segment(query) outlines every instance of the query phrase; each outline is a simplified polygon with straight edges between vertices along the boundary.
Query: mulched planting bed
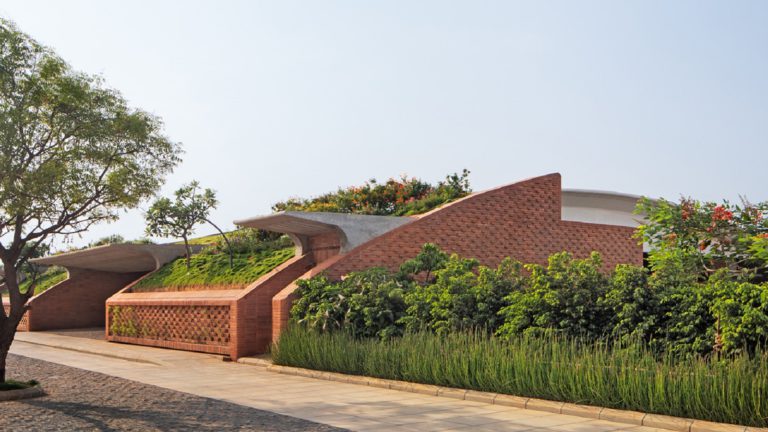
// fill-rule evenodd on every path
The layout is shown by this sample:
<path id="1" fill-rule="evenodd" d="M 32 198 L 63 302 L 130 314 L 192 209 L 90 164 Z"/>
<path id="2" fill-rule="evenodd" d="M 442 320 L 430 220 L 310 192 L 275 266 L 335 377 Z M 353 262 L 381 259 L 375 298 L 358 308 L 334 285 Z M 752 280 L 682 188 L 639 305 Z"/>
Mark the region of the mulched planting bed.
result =
<path id="1" fill-rule="evenodd" d="M 270 412 L 165 389 L 128 380 L 39 360 L 9 354 L 8 361 L 9 379 L 21 380 L 38 379 L 48 395 L 40 398 L 0 403 L 0 431 L 226 431 L 342 431 L 337 428 Z"/>

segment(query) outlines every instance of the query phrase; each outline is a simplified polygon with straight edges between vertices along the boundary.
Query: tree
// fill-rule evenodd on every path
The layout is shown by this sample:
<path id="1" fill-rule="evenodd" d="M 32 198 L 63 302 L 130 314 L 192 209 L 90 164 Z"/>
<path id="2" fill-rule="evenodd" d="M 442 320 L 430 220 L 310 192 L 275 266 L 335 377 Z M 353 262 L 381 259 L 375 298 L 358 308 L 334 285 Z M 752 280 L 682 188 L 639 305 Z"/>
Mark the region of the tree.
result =
<path id="1" fill-rule="evenodd" d="M 233 267 L 232 249 L 226 236 L 220 228 L 208 219 L 209 210 L 215 209 L 218 203 L 213 190 L 207 188 L 201 191 L 198 181 L 193 181 L 189 184 L 181 186 L 175 193 L 175 201 L 165 197 L 157 199 L 145 214 L 145 218 L 147 222 L 146 233 L 151 236 L 183 238 L 186 251 L 186 265 L 189 270 L 191 253 L 189 242 L 189 237 L 193 234 L 195 225 L 209 223 L 219 232 L 227 244 L 229 252 L 230 266 Z"/>
<path id="2" fill-rule="evenodd" d="M 46 242 L 84 232 L 95 223 L 117 219 L 119 211 L 137 206 L 139 202 L 152 196 L 179 161 L 180 146 L 163 135 L 160 119 L 146 112 L 130 107 L 120 93 L 105 86 L 101 78 L 74 71 L 65 61 L 5 20 L 0 20 L 0 162 L 0 258 L 4 269 L 4 280 L 10 300 L 10 312 L 0 311 L 0 382 L 5 380 L 6 357 L 16 332 L 16 328 L 27 308 L 26 303 L 34 292 L 34 284 L 23 293 L 19 288 L 20 273 L 26 263 Z"/>

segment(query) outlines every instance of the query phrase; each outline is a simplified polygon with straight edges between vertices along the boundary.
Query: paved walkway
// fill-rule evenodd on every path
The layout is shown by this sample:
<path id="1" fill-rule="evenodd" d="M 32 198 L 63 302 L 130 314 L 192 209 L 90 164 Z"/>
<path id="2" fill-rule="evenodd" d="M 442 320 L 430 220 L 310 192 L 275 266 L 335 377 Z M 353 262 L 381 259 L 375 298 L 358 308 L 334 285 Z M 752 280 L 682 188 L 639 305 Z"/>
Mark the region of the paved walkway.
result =
<path id="1" fill-rule="evenodd" d="M 662 432 L 657 429 L 578 417 L 398 391 L 273 373 L 261 367 L 223 362 L 219 356 L 128 345 L 114 344 L 92 339 L 37 332 L 18 334 L 11 353 L 97 372 L 170 389 L 229 402 L 357 431 L 474 431 L 549 431 L 598 432 L 605 431 Z M 46 377 L 39 377 L 44 386 Z"/>

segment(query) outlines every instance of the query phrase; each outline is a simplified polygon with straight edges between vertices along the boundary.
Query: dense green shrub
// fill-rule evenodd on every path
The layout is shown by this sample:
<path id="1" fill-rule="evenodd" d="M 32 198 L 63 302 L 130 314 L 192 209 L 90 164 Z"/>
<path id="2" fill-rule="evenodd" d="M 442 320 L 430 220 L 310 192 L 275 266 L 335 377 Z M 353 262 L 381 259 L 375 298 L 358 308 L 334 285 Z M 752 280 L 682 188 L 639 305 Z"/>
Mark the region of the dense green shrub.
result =
<path id="1" fill-rule="evenodd" d="M 326 331 L 344 329 L 357 336 L 371 337 L 375 336 L 385 338 L 402 334 L 402 328 L 398 323 L 406 309 L 403 298 L 404 284 L 384 268 L 374 268 L 365 271 L 351 273 L 342 281 L 333 284 L 323 276 L 297 282 L 299 286 L 297 292 L 299 299 L 293 306 L 291 313 L 297 322 L 317 330 Z"/>
<path id="2" fill-rule="evenodd" d="M 569 254 L 564 252 L 550 255 L 547 266 L 535 265 L 525 266 L 531 273 L 522 290 L 512 290 L 505 299 L 508 305 L 501 312 L 504 322 L 499 331 L 501 335 L 536 332 L 548 329 L 555 329 L 574 336 L 598 337 L 604 334 L 607 318 L 607 310 L 601 301 L 608 288 L 609 280 L 600 270 L 602 263 L 599 253 L 592 253 L 588 259 L 575 259 Z"/>
<path id="3" fill-rule="evenodd" d="M 504 296 L 522 283 L 521 264 L 506 259 L 495 269 L 479 267 L 477 261 L 448 255 L 432 244 L 426 244 L 415 258 L 406 261 L 396 274 L 380 267 L 351 273 L 341 281 L 330 281 L 323 276 L 299 281 L 298 298 L 291 312 L 294 321 L 322 331 L 343 329 L 357 336 L 369 336 L 388 337 L 400 335 L 407 329 L 427 329 L 439 332 L 482 328 L 493 333 L 503 321 L 498 313 L 505 303 Z"/>
<path id="4" fill-rule="evenodd" d="M 312 199 L 293 198 L 273 205 L 273 211 L 316 211 L 380 215 L 410 215 L 423 213 L 439 206 L 467 195 L 471 192 L 468 177 L 469 171 L 465 169 L 460 175 L 456 173 L 446 176 L 445 180 L 433 185 L 418 179 L 404 176 L 398 180 L 390 178 L 386 183 L 379 183 L 373 178 L 361 186 L 354 186 L 346 188 L 340 188 L 335 192 L 325 194 Z"/>
<path id="5" fill-rule="evenodd" d="M 617 267 L 611 279 L 611 284 L 602 301 L 608 311 L 609 325 L 612 335 L 620 341 L 639 340 L 650 342 L 658 337 L 660 315 L 663 315 L 661 303 L 661 298 L 653 287 L 648 284 L 648 273 L 646 269 L 640 267 L 622 264 Z"/>
<path id="6" fill-rule="evenodd" d="M 330 281 L 322 276 L 299 282 L 299 299 L 292 311 L 293 320 L 322 331 L 345 330 L 357 336 L 391 337 L 410 331 L 426 330 L 442 334 L 470 329 L 483 330 L 503 337 L 552 331 L 593 340 L 608 337 L 622 342 L 641 341 L 651 350 L 659 354 L 702 355 L 753 352 L 768 341 L 768 283 L 759 284 L 735 280 L 724 270 L 703 281 L 676 254 L 667 254 L 656 262 L 656 271 L 652 273 L 641 267 L 620 264 L 611 274 L 602 273 L 600 256 L 596 253 L 585 259 L 574 259 L 570 254 L 560 253 L 550 256 L 547 266 L 527 265 L 506 258 L 496 269 L 480 265 L 476 260 L 447 254 L 432 244 L 426 244 L 417 256 L 405 262 L 396 273 L 377 268 L 352 273 L 341 281 Z"/>
<path id="7" fill-rule="evenodd" d="M 407 330 L 416 330 L 427 329 L 440 333 L 459 330 L 476 329 L 483 329 L 490 332 L 495 332 L 502 322 L 499 312 L 506 303 L 505 295 L 520 288 L 523 281 L 521 274 L 521 264 L 510 259 L 504 260 L 496 269 L 480 266 L 477 260 L 462 258 L 455 254 L 440 264 L 439 268 L 434 269 L 434 282 L 422 284 L 414 283 L 411 290 L 406 295 L 407 312 L 401 321 Z M 427 245 L 421 255 L 428 253 L 432 245 Z M 408 268 L 408 263 L 403 267 Z"/>
<path id="8" fill-rule="evenodd" d="M 228 233 L 229 246 L 227 244 L 220 235 L 213 236 L 202 253 L 207 254 L 229 253 L 228 247 L 232 248 L 233 254 L 248 254 L 257 253 L 269 250 L 275 250 L 287 248 L 293 246 L 293 242 L 289 237 L 279 233 L 271 232 L 250 228 L 243 228 Z"/>
<path id="9" fill-rule="evenodd" d="M 719 359 L 696 356 L 658 355 L 640 345 L 609 340 L 594 343 L 549 333 L 505 338 L 489 337 L 483 332 L 455 332 L 439 335 L 429 332 L 407 333 L 401 338 L 388 339 L 356 337 L 344 331 L 319 333 L 297 325 L 282 334 L 272 353 L 275 364 L 384 378 L 592 405 L 755 426 L 768 426 L 768 354 L 759 350 L 752 356 L 741 354 Z"/>
<path id="10" fill-rule="evenodd" d="M 712 280 L 708 286 L 712 292 L 710 296 L 714 299 L 710 307 L 713 316 L 716 321 L 715 325 L 717 348 L 725 352 L 739 352 L 744 351 L 753 352 L 757 347 L 766 346 L 768 341 L 768 284 L 755 284 L 747 282 L 736 282 L 724 279 Z"/>

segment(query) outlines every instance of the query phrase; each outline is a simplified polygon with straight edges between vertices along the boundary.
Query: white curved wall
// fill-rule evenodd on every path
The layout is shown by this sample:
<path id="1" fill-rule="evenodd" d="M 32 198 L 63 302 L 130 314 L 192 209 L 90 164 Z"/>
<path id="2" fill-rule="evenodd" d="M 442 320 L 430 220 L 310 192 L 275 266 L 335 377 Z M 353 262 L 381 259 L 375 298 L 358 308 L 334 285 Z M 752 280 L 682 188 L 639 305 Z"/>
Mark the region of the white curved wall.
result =
<path id="1" fill-rule="evenodd" d="M 580 190 L 573 190 L 563 189 L 562 194 L 561 220 L 632 227 L 636 227 L 644 222 L 642 215 L 633 214 L 639 196 L 611 192 Z M 644 250 L 649 250 L 645 245 Z"/>

